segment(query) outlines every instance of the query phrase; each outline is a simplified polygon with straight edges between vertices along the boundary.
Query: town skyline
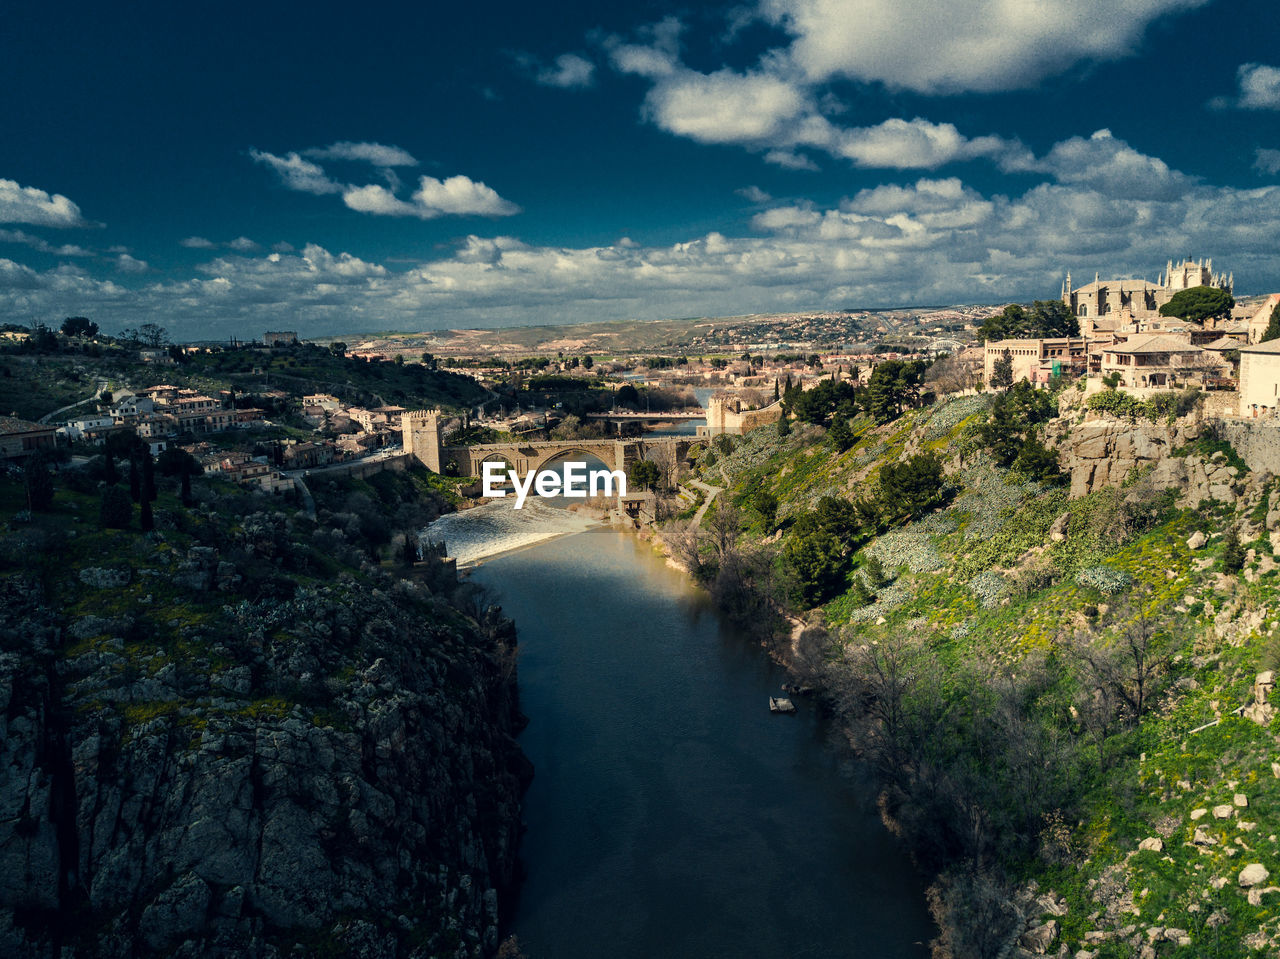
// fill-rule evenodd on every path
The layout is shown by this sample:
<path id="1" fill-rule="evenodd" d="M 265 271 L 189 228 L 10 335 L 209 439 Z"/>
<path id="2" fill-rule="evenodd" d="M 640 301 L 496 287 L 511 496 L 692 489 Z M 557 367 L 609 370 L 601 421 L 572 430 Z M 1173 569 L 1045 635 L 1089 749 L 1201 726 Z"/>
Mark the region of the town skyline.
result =
<path id="1" fill-rule="evenodd" d="M 81 5 L 18 12 L 0 45 L 7 89 L 25 91 L 0 106 L 6 137 L 0 145 L 0 308 L 6 322 L 55 324 L 68 315 L 88 315 L 108 333 L 154 320 L 180 341 L 246 335 L 284 326 L 304 337 L 386 329 L 421 330 L 1054 298 L 1064 274 L 1154 277 L 1169 259 L 1210 256 L 1245 296 L 1280 289 L 1280 266 L 1269 253 L 1280 239 L 1280 71 L 1271 40 L 1261 4 L 1172 0 L 1042 4 L 1018 18 L 983 0 L 934 7 L 802 0 L 764 0 L 689 11 L 655 2 L 608 13 L 569 4 L 554 21 L 512 4 L 485 11 L 406 11 L 396 22 L 297 16 L 285 10 L 213 17 L 143 5 L 124 14 Z"/>

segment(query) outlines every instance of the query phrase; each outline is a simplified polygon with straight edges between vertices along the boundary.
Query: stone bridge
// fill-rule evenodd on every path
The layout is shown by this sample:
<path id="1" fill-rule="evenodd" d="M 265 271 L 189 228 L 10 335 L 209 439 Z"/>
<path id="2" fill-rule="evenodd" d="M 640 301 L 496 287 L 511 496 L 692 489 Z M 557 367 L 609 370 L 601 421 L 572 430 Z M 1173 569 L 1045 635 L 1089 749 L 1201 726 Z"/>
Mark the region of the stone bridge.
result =
<path id="1" fill-rule="evenodd" d="M 439 474 L 480 478 L 485 461 L 505 462 L 521 478 L 553 461 L 575 454 L 585 454 L 600 460 L 611 470 L 626 470 L 637 461 L 647 459 L 657 462 L 660 467 L 673 466 L 685 458 L 694 440 L 689 437 L 669 437 L 535 441 L 465 446 L 444 446 L 441 440 L 439 410 L 406 412 L 402 421 L 404 452 L 414 455 L 430 469 Z"/>

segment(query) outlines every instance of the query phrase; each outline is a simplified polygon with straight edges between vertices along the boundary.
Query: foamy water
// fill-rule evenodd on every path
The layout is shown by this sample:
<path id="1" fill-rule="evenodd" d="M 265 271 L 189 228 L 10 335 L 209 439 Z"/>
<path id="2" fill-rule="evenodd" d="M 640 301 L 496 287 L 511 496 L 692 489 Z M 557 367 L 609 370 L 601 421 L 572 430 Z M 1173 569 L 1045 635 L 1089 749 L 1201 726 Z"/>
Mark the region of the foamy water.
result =
<path id="1" fill-rule="evenodd" d="M 584 531 L 598 525 L 599 521 L 573 511 L 547 505 L 536 497 L 530 497 L 519 511 L 513 508 L 514 498 L 508 498 L 444 516 L 428 526 L 421 535 L 424 542 L 445 542 L 447 555 L 455 558 L 460 566 L 473 565 L 493 556 L 565 535 Z"/>

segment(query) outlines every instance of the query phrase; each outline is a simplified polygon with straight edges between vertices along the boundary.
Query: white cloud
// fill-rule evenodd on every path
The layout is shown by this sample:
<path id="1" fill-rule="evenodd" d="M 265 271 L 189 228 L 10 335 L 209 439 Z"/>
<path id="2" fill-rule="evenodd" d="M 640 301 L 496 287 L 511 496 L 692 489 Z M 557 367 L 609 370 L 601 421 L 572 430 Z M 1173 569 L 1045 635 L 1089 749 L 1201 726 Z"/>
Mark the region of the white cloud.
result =
<path id="1" fill-rule="evenodd" d="M 483 183 L 458 174 L 443 180 L 428 176 L 420 177 L 418 190 L 413 193 L 410 201 L 401 200 L 390 190 L 377 184 L 349 188 L 343 195 L 344 203 L 353 210 L 379 215 L 398 216 L 414 216 L 425 220 L 447 215 L 509 216 L 520 212 L 520 208 Z"/>
<path id="2" fill-rule="evenodd" d="M 1169 200 L 1184 195 L 1194 186 L 1196 179 L 1170 169 L 1164 161 L 1140 153 L 1104 129 L 1094 133 L 1088 139 L 1077 137 L 1055 144 L 1046 157 L 1032 167 L 1052 174 L 1059 182 L 1088 186 L 1105 195 L 1136 200 Z"/>
<path id="3" fill-rule="evenodd" d="M 772 196 L 756 185 L 750 185 L 736 190 L 735 193 L 754 204 L 762 204 L 772 201 Z"/>
<path id="4" fill-rule="evenodd" d="M 0 178 L 0 223 L 22 223 L 52 227 L 80 227 L 87 226 L 77 205 L 62 194 L 51 194 L 37 188 L 20 186 L 16 181 Z"/>
<path id="5" fill-rule="evenodd" d="M 419 215 L 419 211 L 413 205 L 398 198 L 387 188 L 377 184 L 371 184 L 360 187 L 349 187 L 342 195 L 343 202 L 352 210 L 380 215 L 401 216 Z"/>
<path id="6" fill-rule="evenodd" d="M 538 83 L 548 86 L 569 89 L 582 89 L 591 87 L 594 83 L 595 66 L 592 62 L 577 54 L 567 53 L 557 57 L 553 66 L 539 71 L 536 77 Z"/>
<path id="7" fill-rule="evenodd" d="M 1240 109 L 1263 110 L 1280 110 L 1280 68 L 1256 63 L 1247 63 L 1240 66 L 1238 70 L 1239 95 L 1233 98 L 1225 97 L 1214 98 L 1210 105 L 1219 108 L 1235 107 Z"/>
<path id="8" fill-rule="evenodd" d="M 410 153 L 398 147 L 369 142 L 340 141 L 323 148 L 314 148 L 303 151 L 306 156 L 324 160 L 339 160 L 365 162 L 378 167 L 417 166 L 418 162 Z"/>
<path id="9" fill-rule="evenodd" d="M 137 274 L 147 272 L 150 266 L 144 261 L 134 257 L 126 253 L 122 253 L 117 256 L 115 261 L 116 269 L 124 273 Z"/>
<path id="10" fill-rule="evenodd" d="M 1139 46 L 1145 29 L 1157 18 L 1203 5 L 1208 0 L 1038 0 L 1034 3 L 989 0 L 759 0 L 760 15 L 793 35 L 786 57 L 813 82 L 843 77 L 926 93 L 1005 90 L 1027 87 L 1082 60 L 1112 60 L 1131 55 Z"/>
<path id="11" fill-rule="evenodd" d="M 41 252 L 59 256 L 84 257 L 94 256 L 93 252 L 78 245 L 72 244 L 51 244 L 42 238 L 27 233 L 21 230 L 0 229 L 0 242 L 15 243 L 25 245 Z"/>
<path id="12" fill-rule="evenodd" d="M 420 179 L 419 188 L 413 195 L 413 200 L 420 206 L 446 214 L 466 214 L 492 216 L 507 216 L 519 213 L 521 208 L 499 196 L 497 192 L 483 183 L 461 175 L 455 175 L 442 181 L 433 177 L 424 176 Z"/>
<path id="13" fill-rule="evenodd" d="M 808 151 L 818 150 L 860 166 L 893 169 L 934 169 L 948 163 L 990 157 L 1006 168 L 1030 163 L 1032 156 L 1022 144 L 997 136 L 966 137 L 953 124 L 891 118 L 870 127 L 840 127 L 827 117 L 844 111 L 844 106 L 829 96 L 819 96 L 815 86 L 778 56 L 765 56 L 759 69 L 743 73 L 726 69 L 707 74 L 690 69 L 679 62 L 678 48 L 670 40 L 648 46 L 613 44 L 612 62 L 619 71 L 642 75 L 653 82 L 644 102 L 643 115 L 662 130 L 703 143 L 735 144 L 764 153 L 766 161 L 789 169 L 812 170 L 817 168 Z"/>
<path id="14" fill-rule="evenodd" d="M 191 249 L 213 249 L 216 245 L 210 240 L 206 238 L 198 236 L 190 236 L 179 241 L 179 245 Z"/>
<path id="15" fill-rule="evenodd" d="M 458 174 L 443 180 L 428 176 L 421 176 L 418 188 L 407 202 L 395 194 L 401 183 L 390 167 L 418 162 L 402 150 L 377 144 L 340 142 L 322 149 L 303 151 L 311 155 L 321 155 L 361 160 L 380 165 L 390 184 L 343 185 L 328 177 L 320 166 L 302 158 L 296 151 L 283 158 L 256 150 L 249 151 L 252 157 L 276 170 L 287 188 L 315 194 L 340 193 L 347 208 L 360 212 L 391 216 L 411 216 L 426 219 L 447 215 L 507 216 L 520 213 L 520 207 L 504 198 L 486 184 Z M 258 248 L 253 241 L 241 237 L 228 243 L 231 248 L 243 251 Z"/>
<path id="16" fill-rule="evenodd" d="M 228 248 L 238 251 L 243 252 L 253 251 L 259 249 L 259 244 L 243 235 L 230 241 L 226 244 Z"/>
<path id="17" fill-rule="evenodd" d="M 201 265 L 188 279 L 134 282 L 132 290 L 71 264 L 40 272 L 10 260 L 0 260 L 0 311 L 18 321 L 82 312 L 106 327 L 130 325 L 141 314 L 165 316 L 176 337 L 205 338 L 262 328 L 263 323 L 291 321 L 306 333 L 425 327 L 438 328 L 908 304 L 1045 298 L 1055 295 L 1065 271 L 1154 277 L 1171 255 L 1211 255 L 1218 267 L 1233 270 L 1242 292 L 1280 288 L 1280 263 L 1269 253 L 1280 245 L 1280 184 L 1248 190 L 1215 186 L 1187 178 L 1105 134 L 1059 144 L 1039 162 L 1058 182 L 1040 183 L 1016 195 L 982 191 L 954 176 L 930 176 L 863 189 L 835 205 L 775 202 L 761 196 L 748 236 L 709 233 L 666 246 L 642 245 L 630 240 L 592 247 L 539 246 L 508 236 L 470 236 L 451 253 L 395 267 L 311 245 L 298 252 L 226 254 Z M 412 211 L 472 208 L 494 202 L 466 177 L 451 191 L 449 181 L 429 180 L 409 201 L 384 192 L 380 200 Z M 1119 185 L 1148 187 L 1124 196 Z"/>
<path id="18" fill-rule="evenodd" d="M 988 136 L 971 139 L 964 136 L 950 123 L 934 123 L 918 117 L 910 121 L 894 118 L 872 127 L 833 131 L 834 152 L 862 167 L 909 169 L 935 169 L 948 163 L 986 157 L 997 159 L 1016 156 L 1023 157 L 1028 153 L 1020 144 L 998 137 Z"/>
<path id="19" fill-rule="evenodd" d="M 804 93 L 784 80 L 763 74 L 738 74 L 726 69 L 709 75 L 683 70 L 651 89 L 645 104 L 646 113 L 653 122 L 667 131 L 705 143 L 735 143 L 769 141 L 781 132 L 784 125 L 808 110 Z"/>
<path id="20" fill-rule="evenodd" d="M 283 157 L 251 148 L 249 154 L 255 161 L 271 167 L 279 176 L 284 186 L 289 189 L 316 195 L 324 195 L 342 192 L 342 185 L 329 178 L 319 165 L 304 159 L 296 152 L 291 152 Z"/>
<path id="21" fill-rule="evenodd" d="M 1280 150 L 1260 148 L 1256 150 L 1254 166 L 1260 173 L 1271 174 L 1280 173 Z"/>
<path id="22" fill-rule="evenodd" d="M 765 161 L 774 165 L 793 170 L 816 171 L 820 169 L 812 159 L 805 155 L 794 151 L 782 149 L 774 149 L 765 153 L 764 157 Z"/>

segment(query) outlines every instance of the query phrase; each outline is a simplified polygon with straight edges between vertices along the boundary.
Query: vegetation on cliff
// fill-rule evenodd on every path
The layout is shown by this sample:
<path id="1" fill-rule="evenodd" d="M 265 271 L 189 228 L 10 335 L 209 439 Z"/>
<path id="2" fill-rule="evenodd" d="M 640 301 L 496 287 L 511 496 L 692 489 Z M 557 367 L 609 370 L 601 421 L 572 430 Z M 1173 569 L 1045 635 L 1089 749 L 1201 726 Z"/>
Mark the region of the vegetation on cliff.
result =
<path id="1" fill-rule="evenodd" d="M 1247 956 L 1280 943 L 1279 890 L 1265 880 L 1280 873 L 1280 766 L 1272 762 L 1280 727 L 1265 708 L 1240 715 L 1253 698 L 1255 676 L 1280 662 L 1276 623 L 1278 577 L 1272 537 L 1280 527 L 1280 487 L 1262 470 L 1250 471 L 1191 409 L 1187 421 L 1200 438 L 1174 452 L 1188 472 L 1210 479 L 1173 488 L 1159 481 L 1176 471 L 1139 468 L 1073 499 L 1064 488 L 1062 442 L 1086 415 L 1074 389 L 1054 403 L 1049 394 L 1014 390 L 1003 395 L 956 398 L 913 410 L 884 425 L 861 413 L 846 423 L 855 440 L 844 451 L 826 441 L 827 430 L 809 423 L 717 440 L 699 462 L 702 479 L 725 488 L 725 506 L 697 531 L 675 523 L 666 535 L 673 551 L 735 608 L 760 621 L 803 620 L 778 651 L 806 681 L 820 684 L 850 739 L 880 774 L 882 815 L 932 876 L 939 955 L 995 957 L 1007 949 L 1097 956 Z M 903 489 L 897 476 L 911 465 L 916 480 Z"/>
<path id="2" fill-rule="evenodd" d="M 6 956 L 491 956 L 498 949 L 499 893 L 514 881 L 520 793 L 529 769 L 513 738 L 521 723 L 514 684 L 514 631 L 434 557 L 412 566 L 395 538 L 434 510 L 423 471 L 379 474 L 361 483 L 317 489 L 318 522 L 278 498 L 210 480 L 193 483 L 185 506 L 181 476 L 156 478 L 152 532 L 140 530 L 141 505 L 107 476 L 101 459 L 87 469 L 57 476 L 46 510 L 24 510 L 19 477 L 0 477 L 0 947 Z M 123 497 L 123 516 L 103 523 L 101 504 Z"/>

